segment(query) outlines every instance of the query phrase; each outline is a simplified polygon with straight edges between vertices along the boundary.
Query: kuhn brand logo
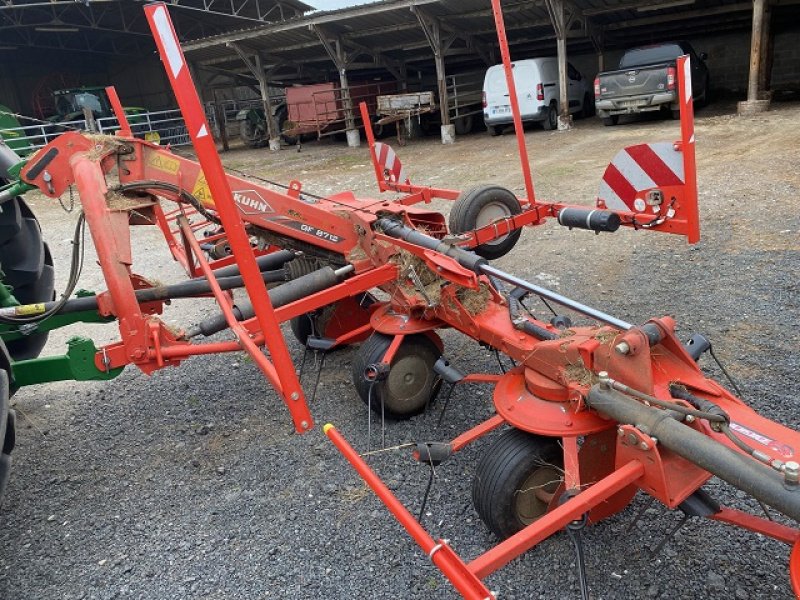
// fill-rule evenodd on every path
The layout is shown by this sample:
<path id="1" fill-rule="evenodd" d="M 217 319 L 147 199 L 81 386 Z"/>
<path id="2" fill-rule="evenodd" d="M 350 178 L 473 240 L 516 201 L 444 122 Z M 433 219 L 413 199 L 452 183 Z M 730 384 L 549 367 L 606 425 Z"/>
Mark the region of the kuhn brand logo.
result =
<path id="1" fill-rule="evenodd" d="M 232 192 L 234 199 L 241 211 L 246 214 L 255 214 L 272 213 L 274 211 L 267 201 L 255 190 L 240 190 Z"/>

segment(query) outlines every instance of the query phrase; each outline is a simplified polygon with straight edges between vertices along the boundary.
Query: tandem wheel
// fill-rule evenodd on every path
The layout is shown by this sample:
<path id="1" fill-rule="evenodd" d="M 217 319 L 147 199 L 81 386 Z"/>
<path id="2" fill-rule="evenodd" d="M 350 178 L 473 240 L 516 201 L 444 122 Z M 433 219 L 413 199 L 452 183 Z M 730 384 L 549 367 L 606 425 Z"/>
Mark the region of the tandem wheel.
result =
<path id="1" fill-rule="evenodd" d="M 522 212 L 521 206 L 516 196 L 508 189 L 495 185 L 480 185 L 462 192 L 455 201 L 449 216 L 449 228 L 451 232 L 456 234 L 471 231 L 491 224 L 496 221 L 516 215 Z M 490 260 L 504 256 L 515 246 L 521 234 L 521 230 L 517 229 L 503 236 L 475 247 L 474 251 L 479 255 Z"/>
<path id="2" fill-rule="evenodd" d="M 381 364 L 386 353 L 394 338 L 375 331 L 358 350 L 352 366 L 353 379 L 356 390 L 361 398 L 374 411 L 381 415 L 382 403 L 385 417 L 397 420 L 407 419 L 422 412 L 439 390 L 441 382 L 433 367 L 436 361 L 441 355 L 441 349 L 425 334 L 408 335 L 403 340 L 389 365 L 388 371 L 371 380 L 367 378 L 367 374 L 373 367 Z"/>
<path id="3" fill-rule="evenodd" d="M 563 454 L 557 438 L 550 438 L 536 435 L 517 429 L 512 429 L 501 434 L 484 455 L 477 468 L 472 487 L 473 504 L 481 519 L 491 531 L 501 539 L 507 538 L 534 522 L 547 512 L 554 495 L 563 481 Z"/>

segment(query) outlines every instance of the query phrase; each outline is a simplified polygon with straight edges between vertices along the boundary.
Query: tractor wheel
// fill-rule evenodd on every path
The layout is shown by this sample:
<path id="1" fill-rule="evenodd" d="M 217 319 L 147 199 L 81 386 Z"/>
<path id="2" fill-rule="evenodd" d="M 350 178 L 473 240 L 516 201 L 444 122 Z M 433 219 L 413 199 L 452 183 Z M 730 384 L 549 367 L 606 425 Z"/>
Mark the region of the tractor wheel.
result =
<path id="1" fill-rule="evenodd" d="M 542 123 L 544 130 L 551 131 L 557 129 L 558 125 L 558 111 L 555 102 L 551 102 L 547 109 L 547 111 L 545 119 Z"/>
<path id="2" fill-rule="evenodd" d="M 351 298 L 347 298 L 324 307 L 312 313 L 306 313 L 290 320 L 290 327 L 295 337 L 301 345 L 305 346 L 310 336 L 334 339 L 368 323 L 371 315 L 369 307 L 376 302 L 375 297 L 368 293 L 363 293 Z M 353 338 L 352 342 L 361 341 Z"/>
<path id="3" fill-rule="evenodd" d="M 483 185 L 471 188 L 461 193 L 454 203 L 449 216 L 449 228 L 452 233 L 462 233 L 486 226 L 499 219 L 519 214 L 522 210 L 519 201 L 513 193 L 505 188 L 495 185 Z M 518 229 L 495 240 L 477 246 L 474 251 L 481 256 L 490 260 L 504 256 L 515 246 L 522 232 Z"/>
<path id="4" fill-rule="evenodd" d="M 473 128 L 474 122 L 473 115 L 468 115 L 454 120 L 455 131 L 456 135 L 464 135 L 471 132 Z"/>
<path id="5" fill-rule="evenodd" d="M 422 412 L 438 391 L 441 381 L 433 369 L 435 362 L 441 356 L 441 351 L 431 339 L 422 333 L 405 337 L 391 361 L 388 376 L 373 383 L 366 378 L 367 368 L 381 362 L 394 337 L 374 332 L 359 349 L 354 360 L 352 369 L 354 385 L 361 399 L 380 415 L 382 399 L 385 417 L 397 420 L 407 419 Z"/>
<path id="6" fill-rule="evenodd" d="M 617 115 L 610 115 L 612 116 L 603 117 L 602 119 L 604 126 L 616 126 L 619 120 L 619 116 Z"/>
<path id="7" fill-rule="evenodd" d="M 247 143 L 250 147 L 257 148 L 263 147 L 267 142 L 267 137 L 264 131 L 259 128 L 254 120 L 250 118 L 246 118 L 240 121 L 240 138 Z"/>
<path id="8" fill-rule="evenodd" d="M 556 438 L 540 437 L 515 428 L 503 433 L 490 448 L 478 465 L 472 487 L 473 504 L 481 519 L 491 531 L 501 539 L 510 537 L 545 514 L 556 491 L 563 479 L 563 456 Z"/>
<path id="9" fill-rule="evenodd" d="M 0 504 L 2 501 L 5 489 L 10 475 L 11 465 L 11 453 L 15 444 L 15 415 L 14 411 L 10 409 L 10 389 L 8 372 L 4 369 L 0 368 L 0 441 L 2 441 L 2 452 L 0 452 Z"/>
<path id="10" fill-rule="evenodd" d="M 28 205 L 20 197 L 3 203 L 0 215 L 0 270 L 3 274 L 0 284 L 11 285 L 14 297 L 22 304 L 30 304 L 54 300 L 54 275 L 53 260 L 47 245 L 43 242 L 39 223 Z M 5 344 L 13 360 L 23 360 L 37 357 L 47 341 L 48 333 L 34 333 L 29 336 Z"/>

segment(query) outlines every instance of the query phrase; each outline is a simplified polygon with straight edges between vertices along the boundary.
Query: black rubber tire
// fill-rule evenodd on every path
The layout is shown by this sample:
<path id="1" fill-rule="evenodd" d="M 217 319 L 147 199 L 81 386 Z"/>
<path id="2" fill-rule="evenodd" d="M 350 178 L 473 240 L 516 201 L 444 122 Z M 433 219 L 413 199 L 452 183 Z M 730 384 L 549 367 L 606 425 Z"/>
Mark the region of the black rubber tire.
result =
<path id="1" fill-rule="evenodd" d="M 474 124 L 474 120 L 473 115 L 468 115 L 463 117 L 458 118 L 453 121 L 454 126 L 456 135 L 464 135 L 470 133 L 473 129 Z"/>
<path id="2" fill-rule="evenodd" d="M 555 102 L 551 102 L 547 109 L 547 113 L 545 119 L 542 123 L 543 128 L 547 131 L 551 131 L 557 129 L 558 125 L 558 111 Z"/>
<path id="3" fill-rule="evenodd" d="M 505 432 L 497 439 L 483 456 L 477 468 L 472 487 L 472 497 L 474 506 L 481 519 L 491 531 L 501 539 L 510 537 L 540 517 L 547 511 L 548 503 L 535 496 L 533 488 L 544 489 L 551 494 L 555 492 L 563 476 L 563 456 L 557 439 L 538 436 L 516 429 L 512 429 Z"/>
<path id="4" fill-rule="evenodd" d="M 681 109 L 670 109 L 670 115 L 673 120 L 680 120 L 681 115 L 680 110 Z"/>
<path id="5" fill-rule="evenodd" d="M 710 101 L 710 77 L 707 75 L 704 80 L 703 93 L 698 96 L 695 102 L 695 106 L 700 108 L 704 107 L 708 105 Z"/>
<path id="6" fill-rule="evenodd" d="M 16 198 L 3 204 L 0 214 L 0 270 L 4 272 L 3 283 L 12 286 L 12 293 L 21 304 L 29 304 L 54 300 L 54 275 L 53 260 L 48 247 L 43 241 L 39 224 L 35 216 L 23 199 Z M 38 356 L 46 343 L 48 333 L 35 333 L 27 337 L 5 343 L 12 360 L 21 360 L 34 358 Z"/>
<path id="7" fill-rule="evenodd" d="M 487 133 L 488 132 L 490 136 L 494 137 L 498 136 L 502 134 L 503 128 L 499 126 L 495 126 L 486 124 Z"/>
<path id="8" fill-rule="evenodd" d="M 506 209 L 508 216 L 519 214 L 522 210 L 519 201 L 513 193 L 507 189 L 495 184 L 477 186 L 462 192 L 453 204 L 449 217 L 449 228 L 452 233 L 463 233 L 488 224 L 479 220 L 481 213 L 491 205 L 500 205 Z M 521 230 L 517 229 L 506 236 L 495 241 L 477 246 L 474 251 L 481 256 L 490 260 L 501 257 L 508 253 L 517 243 L 521 234 Z"/>
<path id="9" fill-rule="evenodd" d="M 619 120 L 619 116 L 617 115 L 610 115 L 612 116 L 604 117 L 603 116 L 602 121 L 605 126 L 613 126 L 617 125 Z"/>
<path id="10" fill-rule="evenodd" d="M 594 98 L 592 94 L 586 93 L 583 100 L 583 103 L 580 114 L 581 118 L 587 118 L 591 117 L 595 114 L 594 103 Z"/>
<path id="11" fill-rule="evenodd" d="M 441 351 L 431 339 L 422 333 L 405 337 L 391 362 L 388 377 L 373 384 L 365 378 L 365 372 L 370 365 L 380 363 L 393 340 L 392 336 L 375 332 L 360 346 L 352 363 L 352 375 L 355 388 L 362 400 L 369 405 L 371 409 L 380 415 L 382 398 L 386 418 L 397 420 L 407 419 L 422 412 L 439 390 L 441 381 L 432 368 L 441 355 Z M 420 370 L 424 371 L 424 377 L 418 377 Z M 416 367 L 416 372 L 411 371 L 411 367 Z"/>
<path id="12" fill-rule="evenodd" d="M 11 466 L 11 458 L 10 454 L 15 442 L 15 421 L 13 412 L 10 408 L 10 385 L 8 372 L 4 369 L 0 368 L 0 441 L 2 441 L 2 451 L 0 454 L 0 502 L 1 504 L 10 474 Z"/>
<path id="13" fill-rule="evenodd" d="M 240 138 L 252 148 L 258 148 L 263 147 L 268 143 L 267 136 L 264 132 L 258 130 L 255 123 L 250 118 L 245 118 L 240 121 Z"/>

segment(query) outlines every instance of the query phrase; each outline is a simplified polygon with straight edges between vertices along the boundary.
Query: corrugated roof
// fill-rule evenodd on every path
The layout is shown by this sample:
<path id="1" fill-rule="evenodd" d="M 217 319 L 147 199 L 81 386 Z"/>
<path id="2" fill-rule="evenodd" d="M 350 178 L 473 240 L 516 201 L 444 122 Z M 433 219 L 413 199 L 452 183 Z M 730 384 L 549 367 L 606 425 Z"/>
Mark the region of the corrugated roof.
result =
<path id="1" fill-rule="evenodd" d="M 385 0 L 364 5 L 333 11 L 315 12 L 283 22 L 206 38 L 185 45 L 184 49 L 192 62 L 245 72 L 244 66 L 229 44 L 240 44 L 248 53 L 259 53 L 277 81 L 283 77 L 311 80 L 318 79 L 320 70 L 335 76 L 336 71 L 318 35 L 317 29 L 329 40 L 339 40 L 347 52 L 350 70 L 380 68 L 382 64 L 402 64 L 414 68 L 431 69 L 432 52 L 417 15 L 421 13 L 441 24 L 443 37 L 450 45 L 446 54 L 448 65 L 471 61 L 476 64 L 499 61 L 494 21 L 489 0 Z M 749 28 L 753 3 L 739 0 L 573 0 L 569 5 L 570 23 L 568 34 L 569 53 L 590 52 L 601 44 L 605 48 L 616 48 L 641 43 Z M 555 35 L 545 0 L 505 0 L 503 8 L 509 42 L 516 57 L 555 53 Z"/>

